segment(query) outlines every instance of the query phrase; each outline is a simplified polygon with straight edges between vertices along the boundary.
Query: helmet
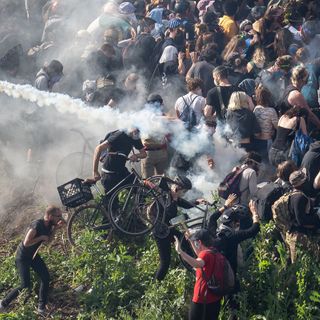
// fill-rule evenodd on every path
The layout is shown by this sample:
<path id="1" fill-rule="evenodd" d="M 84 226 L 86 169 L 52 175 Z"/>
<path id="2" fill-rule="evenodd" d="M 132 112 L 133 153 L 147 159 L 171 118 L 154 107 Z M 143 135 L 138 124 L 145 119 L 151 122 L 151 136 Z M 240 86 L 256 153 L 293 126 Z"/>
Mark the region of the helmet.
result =
<path id="1" fill-rule="evenodd" d="M 156 102 L 156 101 L 160 102 L 161 105 L 163 103 L 163 99 L 162 98 L 159 94 L 152 93 L 148 96 L 147 101 L 149 103 Z"/>
<path id="2" fill-rule="evenodd" d="M 175 183 L 181 187 L 182 188 L 186 190 L 188 190 L 192 189 L 192 184 L 191 182 L 186 176 L 182 175 L 178 174 L 180 175 L 177 175 L 174 179 Z"/>
<path id="3" fill-rule="evenodd" d="M 244 219 L 248 217 L 249 215 L 249 211 L 247 207 L 243 205 L 235 205 L 230 208 L 224 211 L 224 212 L 221 218 L 220 219 L 221 223 L 225 225 L 229 225 L 232 222 L 236 222 Z"/>

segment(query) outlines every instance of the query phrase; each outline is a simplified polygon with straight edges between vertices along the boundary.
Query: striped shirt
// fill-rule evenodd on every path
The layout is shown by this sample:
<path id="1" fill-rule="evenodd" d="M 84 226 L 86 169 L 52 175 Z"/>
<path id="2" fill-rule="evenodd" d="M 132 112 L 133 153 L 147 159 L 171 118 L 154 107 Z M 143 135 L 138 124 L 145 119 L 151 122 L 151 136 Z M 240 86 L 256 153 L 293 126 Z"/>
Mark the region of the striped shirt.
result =
<path id="1" fill-rule="evenodd" d="M 278 124 L 278 116 L 274 108 L 268 107 L 264 107 L 260 105 L 259 105 L 255 107 L 254 111 L 253 111 L 259 124 L 261 129 L 261 133 L 256 136 L 260 138 L 260 139 L 265 140 L 271 139 Z"/>

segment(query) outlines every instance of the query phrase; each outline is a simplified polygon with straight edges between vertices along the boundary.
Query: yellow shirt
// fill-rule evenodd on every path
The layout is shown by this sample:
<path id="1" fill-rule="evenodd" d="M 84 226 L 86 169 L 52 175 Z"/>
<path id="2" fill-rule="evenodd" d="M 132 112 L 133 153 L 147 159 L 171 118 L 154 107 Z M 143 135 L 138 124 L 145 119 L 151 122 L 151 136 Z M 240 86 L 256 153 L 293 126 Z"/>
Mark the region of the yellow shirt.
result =
<path id="1" fill-rule="evenodd" d="M 228 43 L 233 36 L 237 35 L 239 30 L 237 25 L 235 21 L 229 16 L 224 15 L 223 17 L 219 19 L 219 25 L 223 30 L 225 37 Z"/>

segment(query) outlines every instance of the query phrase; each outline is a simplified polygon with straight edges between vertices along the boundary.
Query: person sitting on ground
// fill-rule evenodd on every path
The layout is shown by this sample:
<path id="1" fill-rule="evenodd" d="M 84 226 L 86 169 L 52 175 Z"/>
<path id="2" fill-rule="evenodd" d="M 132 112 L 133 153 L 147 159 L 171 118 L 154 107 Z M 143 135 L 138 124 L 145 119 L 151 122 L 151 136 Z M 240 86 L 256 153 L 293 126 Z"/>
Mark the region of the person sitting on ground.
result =
<path id="1" fill-rule="evenodd" d="M 34 270 L 41 279 L 39 294 L 38 313 L 42 315 L 46 315 L 46 307 L 48 298 L 48 294 L 50 277 L 49 272 L 45 263 L 40 256 L 38 252 L 42 244 L 45 244 L 52 240 L 56 231 L 66 223 L 62 217 L 62 212 L 60 208 L 52 205 L 47 207 L 43 218 L 36 220 L 32 222 L 23 241 L 20 243 L 16 252 L 16 264 L 21 280 L 21 285 L 8 293 L 4 299 L 0 300 L 0 313 L 4 312 L 9 305 L 20 293 L 24 289 L 31 291 L 30 267 Z"/>

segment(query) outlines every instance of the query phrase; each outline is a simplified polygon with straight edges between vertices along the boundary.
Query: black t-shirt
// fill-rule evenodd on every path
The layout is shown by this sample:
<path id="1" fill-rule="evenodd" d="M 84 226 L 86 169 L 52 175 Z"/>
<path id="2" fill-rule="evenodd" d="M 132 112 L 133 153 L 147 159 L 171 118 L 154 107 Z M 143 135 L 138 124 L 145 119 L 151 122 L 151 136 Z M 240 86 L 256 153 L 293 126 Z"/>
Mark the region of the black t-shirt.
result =
<path id="1" fill-rule="evenodd" d="M 234 230 L 228 229 L 219 231 L 216 238 L 214 240 L 215 245 L 219 251 L 223 253 L 228 260 L 235 274 L 236 274 L 237 270 L 237 253 L 238 245 L 243 241 L 247 239 L 255 237 L 258 233 L 260 229 L 260 226 L 258 222 L 252 224 L 252 226 L 245 230 Z"/>
<path id="2" fill-rule="evenodd" d="M 35 237 L 39 237 L 40 236 L 45 235 L 49 236 L 51 234 L 52 226 L 50 223 L 47 227 L 45 224 L 44 219 L 39 219 L 32 222 L 28 230 L 32 229 L 36 229 L 36 233 Z M 24 258 L 32 258 L 35 253 L 40 245 L 41 245 L 42 241 L 39 241 L 39 242 L 33 245 L 26 247 L 24 246 L 23 242 L 20 243 L 17 250 L 17 257 Z"/>
<path id="3" fill-rule="evenodd" d="M 214 87 L 214 83 L 212 77 L 212 73 L 215 67 L 215 66 L 211 64 L 206 61 L 199 61 L 194 64 L 190 69 L 189 74 L 191 78 L 200 78 L 203 82 L 203 95 L 205 98 L 207 94 L 209 90 L 210 90 Z"/>
<path id="4" fill-rule="evenodd" d="M 135 41 L 128 46 L 125 50 L 123 55 L 124 65 L 128 68 L 133 65 L 138 69 L 147 69 L 152 73 L 153 61 L 153 54 L 156 44 L 154 38 L 149 34 L 142 33 L 138 35 Z"/>
<path id="5" fill-rule="evenodd" d="M 289 202 L 289 211 L 292 215 L 292 217 L 295 221 L 295 225 L 292 231 L 297 231 L 303 233 L 307 233 L 314 229 L 320 228 L 320 220 L 318 216 L 312 212 L 313 209 L 308 198 L 301 192 L 298 192 L 291 195 Z M 307 225 L 310 226 L 314 226 L 314 228 L 309 228 L 303 227 Z"/>
<path id="6" fill-rule="evenodd" d="M 118 152 L 124 154 L 128 156 L 134 146 L 138 151 L 144 148 L 141 139 L 136 140 L 132 138 L 123 131 L 118 130 L 108 133 L 103 141 L 107 141 L 110 145 L 109 152 Z M 116 172 L 122 172 L 126 170 L 125 168 L 126 160 L 127 160 L 124 156 L 118 155 L 113 155 L 107 154 L 104 161 L 103 166 L 104 169 L 109 171 Z"/>
<path id="7" fill-rule="evenodd" d="M 313 183 L 315 178 L 320 170 L 320 141 L 316 141 L 310 145 L 310 147 L 308 151 L 305 155 L 302 161 L 301 166 L 302 168 L 306 168 L 307 172 L 308 190 L 306 191 L 306 195 L 311 197 L 315 197 L 319 192 L 320 191 L 313 188 Z"/>
<path id="8" fill-rule="evenodd" d="M 231 94 L 236 91 L 241 91 L 241 90 L 234 86 L 219 86 L 221 93 L 222 100 L 224 104 L 225 109 L 223 112 L 223 108 L 220 104 L 218 89 L 217 87 L 216 87 L 212 89 L 208 92 L 206 100 L 206 104 L 212 106 L 214 111 L 216 112 L 217 119 L 222 120 L 224 120 L 226 111 L 228 106 Z"/>

